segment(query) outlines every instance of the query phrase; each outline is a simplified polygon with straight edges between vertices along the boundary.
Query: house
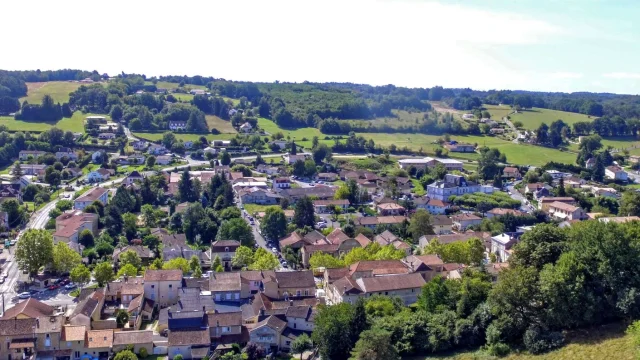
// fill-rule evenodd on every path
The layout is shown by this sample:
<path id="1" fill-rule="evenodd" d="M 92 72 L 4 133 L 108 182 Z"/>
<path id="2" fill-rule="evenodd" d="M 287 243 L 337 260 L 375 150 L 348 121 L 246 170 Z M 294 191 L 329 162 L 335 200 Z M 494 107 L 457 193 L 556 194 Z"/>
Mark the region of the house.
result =
<path id="1" fill-rule="evenodd" d="M 89 294 L 83 299 L 79 301 L 77 306 L 69 317 L 69 321 L 70 325 L 84 326 L 88 329 L 91 329 L 91 322 L 100 320 L 101 313 L 105 300 L 104 289 L 98 289 Z"/>
<path id="2" fill-rule="evenodd" d="M 209 278 L 209 290 L 216 303 L 225 302 L 233 302 L 238 303 L 250 296 L 250 289 L 248 284 L 243 282 L 239 272 L 220 272 L 218 273 L 212 273 Z"/>
<path id="3" fill-rule="evenodd" d="M 191 89 L 189 93 L 193 95 L 206 95 L 206 91 L 202 89 Z"/>
<path id="4" fill-rule="evenodd" d="M 287 271 L 283 272 L 279 271 L 274 272 L 273 276 L 269 276 L 263 280 L 264 290 L 265 295 L 272 299 L 287 299 L 290 297 L 315 297 L 316 289 L 313 273 L 310 271 L 302 270 L 304 271 Z"/>
<path id="5" fill-rule="evenodd" d="M 70 148 L 62 147 L 55 154 L 56 160 L 60 160 L 64 157 L 68 158 L 70 160 L 74 161 L 78 159 L 78 157 L 76 153 L 71 149 Z"/>
<path id="6" fill-rule="evenodd" d="M 237 193 L 238 197 L 241 201 L 241 203 L 246 204 L 276 205 L 278 202 L 281 197 L 282 196 L 273 192 L 255 187 L 246 189 L 240 190 Z"/>
<path id="7" fill-rule="evenodd" d="M 595 167 L 596 163 L 596 162 L 595 158 L 589 158 L 585 163 L 585 167 L 588 169 L 593 169 Z"/>
<path id="8" fill-rule="evenodd" d="M 271 146 L 278 146 L 280 150 L 284 149 L 286 146 L 287 145 L 287 141 L 283 140 L 275 140 L 268 143 Z"/>
<path id="9" fill-rule="evenodd" d="M 409 268 L 412 273 L 420 273 L 427 282 L 433 278 L 437 275 L 441 275 L 443 271 L 444 266 L 444 262 L 436 255 L 430 254 L 432 255 L 410 255 L 404 258 L 402 261 Z"/>
<path id="10" fill-rule="evenodd" d="M 36 159 L 41 156 L 45 155 L 48 152 L 43 151 L 31 150 L 20 150 L 18 158 L 22 161 L 26 161 L 30 158 Z"/>
<path id="11" fill-rule="evenodd" d="M 215 156 L 218 153 L 219 149 L 215 148 L 216 147 L 207 147 L 203 149 L 203 153 L 206 158 L 207 154 L 210 154 Z M 224 151 L 224 149 L 220 149 L 221 150 L 219 151 Z"/>
<path id="12" fill-rule="evenodd" d="M 313 187 L 301 188 L 293 188 L 285 189 L 281 190 L 280 195 L 288 199 L 291 203 L 295 203 L 299 199 L 305 197 L 311 197 L 315 198 L 319 200 L 326 200 L 333 199 L 335 195 L 336 188 L 327 186 L 317 185 Z"/>
<path id="13" fill-rule="evenodd" d="M 182 285 L 182 270 L 153 270 L 149 269 L 145 271 L 144 278 L 144 297 L 152 300 L 162 307 L 169 305 L 172 305 L 178 302 L 178 297 L 179 291 Z"/>
<path id="14" fill-rule="evenodd" d="M 192 141 L 185 141 L 183 142 L 184 148 L 189 150 L 193 148 L 194 144 L 194 142 Z"/>
<path id="15" fill-rule="evenodd" d="M 337 173 L 329 172 L 325 172 L 323 173 L 317 173 L 314 178 L 316 181 L 331 182 L 338 180 L 339 176 Z"/>
<path id="16" fill-rule="evenodd" d="M 611 222 L 620 223 L 624 223 L 632 221 L 640 221 L 640 217 L 636 216 L 622 216 L 618 217 L 601 217 L 597 219 L 601 222 L 607 223 Z"/>
<path id="17" fill-rule="evenodd" d="M 400 224 L 408 219 L 403 216 L 378 216 L 376 217 L 361 217 L 354 219 L 355 225 L 357 226 L 361 226 L 373 229 L 378 225 L 395 225 Z"/>
<path id="18" fill-rule="evenodd" d="M 119 263 L 121 255 L 126 252 L 129 251 L 136 253 L 143 263 L 148 263 L 153 259 L 154 255 L 152 251 L 148 247 L 140 245 L 127 245 L 127 246 L 115 248 L 112 257 L 115 264 Z"/>
<path id="19" fill-rule="evenodd" d="M 579 207 L 562 202 L 556 201 L 548 205 L 547 211 L 549 215 L 555 218 L 562 220 L 581 220 L 587 217 L 586 216 L 585 212 Z"/>
<path id="20" fill-rule="evenodd" d="M 127 177 L 123 179 L 123 183 L 127 186 L 131 185 L 136 182 L 140 181 L 140 182 L 144 180 L 144 178 L 137 170 L 133 170 Z"/>
<path id="21" fill-rule="evenodd" d="M 477 193 L 477 192 L 490 194 L 493 193 L 494 188 L 491 186 L 481 185 L 474 182 L 468 181 L 461 175 L 446 174 L 444 180 L 435 181 L 434 183 L 427 185 L 427 196 L 431 199 L 447 201 L 451 195 L 460 196 L 469 193 Z"/>
<path id="22" fill-rule="evenodd" d="M 102 182 L 108 180 L 112 174 L 113 170 L 102 168 L 95 170 L 88 173 L 86 177 L 86 181 L 92 183 Z"/>
<path id="23" fill-rule="evenodd" d="M 526 216 L 527 214 L 519 210 L 504 208 L 494 208 L 487 212 L 486 211 L 485 217 L 490 218 L 507 215 L 508 214 L 510 214 L 517 217 Z"/>
<path id="24" fill-rule="evenodd" d="M 506 167 L 503 169 L 502 176 L 504 178 L 514 179 L 518 180 L 521 179 L 521 175 L 517 167 Z"/>
<path id="25" fill-rule="evenodd" d="M 421 197 L 414 200 L 414 204 L 417 209 L 424 209 L 432 214 L 436 214 L 441 215 L 446 213 L 446 211 L 450 206 L 449 204 L 441 200 L 430 199 L 429 197 Z"/>
<path id="26" fill-rule="evenodd" d="M 356 247 L 362 247 L 361 241 L 350 237 L 344 233 L 341 229 L 337 228 L 332 231 L 324 240 L 319 240 L 312 244 L 304 245 L 301 250 L 302 263 L 305 267 L 309 267 L 309 260 L 314 253 L 319 252 L 332 255 L 332 256 L 339 257 L 349 252 Z"/>
<path id="27" fill-rule="evenodd" d="M 106 133 L 101 133 L 98 135 L 98 139 L 103 140 L 107 140 L 114 139 L 116 138 L 116 134 L 109 132 L 104 132 Z"/>
<path id="28" fill-rule="evenodd" d="M 310 245 L 326 243 L 325 240 L 325 236 L 321 233 L 315 230 L 303 235 L 297 232 L 293 232 L 287 236 L 279 239 L 280 248 L 283 248 L 287 246 L 291 247 L 293 249 L 299 249 L 306 245 Z"/>
<path id="29" fill-rule="evenodd" d="M 249 329 L 250 342 L 258 345 L 270 352 L 279 349 L 281 344 L 280 342 L 282 334 L 288 323 L 276 316 L 271 315 L 256 323 L 253 327 Z"/>
<path id="30" fill-rule="evenodd" d="M 243 315 L 241 311 L 234 311 L 232 312 L 207 314 L 207 323 L 209 330 L 212 345 L 227 345 L 235 343 L 242 344 L 249 342 L 249 335 L 247 331 L 243 326 Z"/>
<path id="31" fill-rule="evenodd" d="M 441 235 L 424 235 L 420 237 L 419 242 L 419 246 L 423 248 L 429 245 L 433 240 L 437 240 L 441 244 L 450 244 L 450 243 L 467 241 L 473 238 L 478 238 L 484 242 L 485 242 L 486 248 L 490 250 L 490 240 L 491 234 L 487 232 L 480 232 L 468 231 L 463 233 L 457 233 Z"/>
<path id="32" fill-rule="evenodd" d="M 156 156 L 156 164 L 163 165 L 168 165 L 172 163 L 173 162 L 173 158 L 171 156 L 167 155 L 158 155 L 160 156 Z"/>
<path id="33" fill-rule="evenodd" d="M 625 171 L 620 167 L 616 165 L 612 165 L 605 168 L 605 177 L 609 179 L 611 179 L 615 181 L 627 181 L 628 179 L 628 175 L 626 171 Z"/>
<path id="34" fill-rule="evenodd" d="M 453 220 L 445 215 L 435 215 L 431 217 L 431 223 L 433 230 L 435 234 L 451 234 L 453 225 Z"/>
<path id="35" fill-rule="evenodd" d="M 496 134 L 503 134 L 505 133 L 505 129 L 503 128 L 492 128 L 491 130 L 490 128 L 490 133 L 495 135 Z M 496 124 L 498 123 L 494 123 L 496 122 L 491 121 L 492 123 Z"/>
<path id="36" fill-rule="evenodd" d="M 640 156 L 636 155 L 633 155 L 629 156 L 629 162 L 633 164 L 639 163 L 640 161 Z"/>
<path id="37" fill-rule="evenodd" d="M 136 140 L 131 143 L 132 146 L 135 151 L 144 151 L 149 145 L 150 144 L 146 141 L 142 140 Z"/>
<path id="38" fill-rule="evenodd" d="M 349 200 L 345 199 L 341 199 L 339 200 L 313 200 L 313 206 L 316 214 L 322 214 L 331 213 L 333 207 L 339 207 L 343 212 L 347 210 L 350 204 Z"/>
<path id="39" fill-rule="evenodd" d="M 253 128 L 249 122 L 246 122 L 239 127 L 240 131 L 245 132 L 243 133 L 248 133 L 252 131 L 253 129 Z"/>
<path id="40" fill-rule="evenodd" d="M 206 326 L 205 327 L 171 330 L 168 336 L 168 356 L 169 360 L 174 359 L 178 354 L 185 360 L 208 358 L 207 357 L 211 343 L 209 331 Z"/>
<path id="41" fill-rule="evenodd" d="M 330 304 L 338 304 L 342 302 L 347 302 L 353 304 L 361 297 L 369 297 L 375 295 L 381 295 L 399 297 L 405 305 L 410 305 L 416 303 L 422 287 L 426 282 L 423 276 L 418 273 L 411 273 L 407 274 L 403 274 L 383 276 L 365 277 L 355 279 L 352 277 L 346 277 L 336 281 L 329 285 L 327 289 L 327 302 Z"/>
<path id="42" fill-rule="evenodd" d="M 289 178 L 287 177 L 278 177 L 280 178 L 275 178 L 273 181 L 273 188 L 274 190 L 281 189 L 287 189 L 291 187 L 291 182 Z"/>
<path id="43" fill-rule="evenodd" d="M 132 352 L 139 354 L 141 349 L 144 348 L 147 354 L 153 354 L 153 330 L 139 330 L 137 331 L 114 331 L 113 336 L 113 352 L 117 353 L 118 352 L 128 348 L 129 346 L 133 346 Z"/>
<path id="44" fill-rule="evenodd" d="M 495 254 L 499 262 L 507 262 L 511 254 L 511 247 L 517 243 L 517 239 L 507 234 L 502 234 L 491 237 L 491 253 Z"/>
<path id="45" fill-rule="evenodd" d="M 404 251 L 406 255 L 411 255 L 411 246 L 401 240 L 396 236 L 388 230 L 385 231 L 378 235 L 374 238 L 375 242 L 382 246 L 392 245 L 395 249 Z"/>
<path id="46" fill-rule="evenodd" d="M 310 153 L 306 153 L 292 154 L 286 153 L 288 154 L 283 155 L 283 157 L 285 164 L 290 164 L 288 165 L 294 164 L 297 160 L 304 161 L 312 156 Z"/>
<path id="47" fill-rule="evenodd" d="M 173 131 L 181 131 L 186 129 L 187 122 L 185 121 L 169 121 L 169 129 Z"/>
<path id="48" fill-rule="evenodd" d="M 217 257 L 221 260 L 224 267 L 229 269 L 231 266 L 231 261 L 237 249 L 241 245 L 239 241 L 235 240 L 217 240 L 211 244 L 211 258 L 214 259 Z"/>
<path id="49" fill-rule="evenodd" d="M 105 155 L 106 157 L 106 153 L 102 151 L 97 151 L 93 153 L 92 154 L 92 162 L 95 163 L 102 163 L 104 158 Z"/>
<path id="50" fill-rule="evenodd" d="M 543 197 L 538 200 L 538 209 L 544 211 L 548 211 L 549 205 L 554 202 L 562 202 L 566 204 L 573 205 L 577 204 L 576 203 L 575 199 L 571 197 Z"/>
<path id="51" fill-rule="evenodd" d="M 81 210 L 90 205 L 95 201 L 99 201 L 104 205 L 106 205 L 108 201 L 108 190 L 101 187 L 94 187 L 79 197 L 74 201 L 74 209 Z"/>
<path id="52" fill-rule="evenodd" d="M 564 178 L 572 176 L 572 174 L 571 173 L 563 172 L 556 170 L 552 170 L 554 169 L 550 170 L 546 170 L 545 173 L 549 174 L 552 178 L 553 180 L 557 180 L 561 178 Z"/>
<path id="53" fill-rule="evenodd" d="M 46 165 L 42 164 L 21 164 L 21 169 L 23 173 L 23 175 L 39 175 L 40 173 L 45 171 Z"/>
<path id="54" fill-rule="evenodd" d="M 459 143 L 452 142 L 450 143 L 444 145 L 444 146 L 448 151 L 453 152 L 475 152 L 475 145 L 471 144 Z"/>
<path id="55" fill-rule="evenodd" d="M 7 309 L 2 315 L 1 320 L 9 319 L 35 319 L 45 317 L 53 316 L 55 310 L 53 307 L 33 298 L 21 302 L 12 307 Z"/>
<path id="56" fill-rule="evenodd" d="M 79 176 L 83 174 L 82 169 L 76 167 L 72 168 L 68 168 L 68 166 L 65 170 L 74 178 Z"/>
<path id="57" fill-rule="evenodd" d="M 12 199 L 16 200 L 20 203 L 22 203 L 22 195 L 20 191 L 20 184 L 0 184 L 0 203 L 1 203 L 7 200 Z"/>
<path id="58" fill-rule="evenodd" d="M 280 169 L 278 167 L 265 165 L 266 164 L 261 164 L 257 166 L 256 171 L 262 173 L 272 176 L 272 175 L 276 175 L 280 173 Z"/>
<path id="59" fill-rule="evenodd" d="M 440 158 L 424 157 L 426 158 L 414 159 L 402 159 L 398 161 L 400 168 L 404 169 L 408 169 L 409 167 L 413 167 L 417 169 L 435 168 L 439 164 L 443 165 L 448 171 L 457 170 L 461 171 L 463 168 L 463 163 L 457 160 L 450 159 L 446 158 Z"/>
<path id="60" fill-rule="evenodd" d="M 482 218 L 479 217 L 473 214 L 467 213 L 457 214 L 451 217 L 453 223 L 453 227 L 458 230 L 463 231 L 467 229 L 468 227 L 478 225 L 482 222 Z"/>
<path id="61" fill-rule="evenodd" d="M 95 237 L 98 233 L 98 223 L 99 217 L 97 214 L 87 213 L 77 210 L 71 210 L 60 215 L 56 219 L 56 230 L 53 234 L 54 242 L 77 243 L 80 233 L 84 230 L 90 230 Z"/>
<path id="62" fill-rule="evenodd" d="M 383 216 L 387 216 L 402 215 L 405 213 L 405 208 L 402 206 L 396 203 L 386 203 L 382 204 L 378 204 L 376 205 L 376 209 L 377 213 Z"/>
<path id="63" fill-rule="evenodd" d="M 154 155 L 161 155 L 166 153 L 168 151 L 167 150 L 163 145 L 153 144 L 151 145 L 150 145 L 147 151 L 149 154 Z"/>

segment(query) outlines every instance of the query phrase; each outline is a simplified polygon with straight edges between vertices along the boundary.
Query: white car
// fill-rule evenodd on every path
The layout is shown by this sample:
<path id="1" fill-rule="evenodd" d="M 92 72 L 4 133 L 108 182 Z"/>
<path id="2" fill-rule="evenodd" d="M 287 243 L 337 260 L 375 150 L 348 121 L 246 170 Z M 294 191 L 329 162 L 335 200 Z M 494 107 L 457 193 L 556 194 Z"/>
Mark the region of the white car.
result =
<path id="1" fill-rule="evenodd" d="M 31 297 L 31 294 L 28 292 L 25 292 L 21 293 L 17 296 L 21 299 L 27 299 Z"/>
<path id="2" fill-rule="evenodd" d="M 6 271 L 4 271 L 0 276 L 4 279 L 8 277 L 8 275 Z"/>
<path id="3" fill-rule="evenodd" d="M 273 247 L 272 246 L 271 250 L 273 253 L 277 253 L 277 248 Z"/>

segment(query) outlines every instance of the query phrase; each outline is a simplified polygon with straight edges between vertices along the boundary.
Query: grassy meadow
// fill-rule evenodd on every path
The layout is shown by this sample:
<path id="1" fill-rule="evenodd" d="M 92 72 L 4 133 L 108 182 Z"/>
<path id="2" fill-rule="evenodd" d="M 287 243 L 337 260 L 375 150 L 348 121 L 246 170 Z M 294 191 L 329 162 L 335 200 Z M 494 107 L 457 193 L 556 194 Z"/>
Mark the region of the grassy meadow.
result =
<path id="1" fill-rule="evenodd" d="M 207 125 L 210 130 L 214 128 L 218 130 L 222 133 L 235 134 L 237 133 L 236 129 L 232 126 L 231 122 L 222 119 L 217 116 L 213 115 L 206 115 L 206 119 Z"/>
<path id="2" fill-rule="evenodd" d="M 210 141 L 215 139 L 222 140 L 228 140 L 236 136 L 233 134 L 221 134 L 217 135 L 209 134 L 192 134 L 174 133 L 177 139 L 185 141 L 199 141 L 200 137 L 204 136 Z M 131 132 L 134 136 L 139 138 L 144 139 L 151 141 L 158 141 L 162 139 L 164 133 L 157 133 L 135 132 Z"/>
<path id="3" fill-rule="evenodd" d="M 31 104 L 40 104 L 44 95 L 49 95 L 53 98 L 54 102 L 64 103 L 69 101 L 69 94 L 74 91 L 82 85 L 81 83 L 62 81 L 54 81 L 52 82 L 47 82 L 27 83 L 28 92 L 26 97 L 20 98 L 21 104 L 25 99 Z"/>
<path id="4" fill-rule="evenodd" d="M 182 102 L 190 102 L 194 97 L 195 96 L 191 94 L 177 93 L 171 93 L 171 95 L 175 97 L 177 99 Z"/>
<path id="5" fill-rule="evenodd" d="M 156 87 L 158 88 L 171 89 L 175 89 L 179 87 L 179 83 L 175 83 L 163 81 L 159 81 L 156 83 Z M 184 88 L 195 89 L 201 89 L 206 90 L 206 86 L 187 84 L 185 84 Z M 148 84 L 153 84 L 149 81 L 145 82 Z"/>
<path id="6" fill-rule="evenodd" d="M 570 125 L 577 122 L 591 122 L 596 118 L 582 114 L 566 112 L 554 110 L 538 108 L 531 108 L 533 109 L 521 111 L 510 115 L 511 122 L 519 121 L 522 122 L 524 129 L 535 130 L 543 123 L 549 125 L 554 121 L 560 119 Z M 489 110 L 493 118 L 495 113 Z"/>
<path id="7" fill-rule="evenodd" d="M 54 126 L 65 131 L 68 131 L 84 133 L 84 126 L 83 122 L 85 117 L 94 114 L 84 114 L 76 110 L 71 118 L 64 118 L 56 122 L 39 122 L 16 120 L 12 117 L 8 116 L 0 116 L 0 125 L 6 125 L 9 131 L 38 132 L 46 131 Z"/>
<path id="8" fill-rule="evenodd" d="M 492 105 L 484 104 L 483 107 L 485 107 L 489 113 L 490 113 L 493 120 L 498 121 L 499 121 L 504 117 L 510 114 L 512 110 L 510 106 L 505 105 L 499 106 L 501 105 Z"/>

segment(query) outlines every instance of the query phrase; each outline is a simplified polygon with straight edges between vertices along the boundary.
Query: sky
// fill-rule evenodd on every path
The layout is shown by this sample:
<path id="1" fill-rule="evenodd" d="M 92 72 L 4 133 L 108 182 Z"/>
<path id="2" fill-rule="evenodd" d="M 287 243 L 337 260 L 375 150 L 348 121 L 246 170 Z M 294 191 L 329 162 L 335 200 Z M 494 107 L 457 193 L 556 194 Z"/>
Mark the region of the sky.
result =
<path id="1" fill-rule="evenodd" d="M 640 0 L 478 0 L 456 1 L 396 0 L 128 0 L 92 1 L 82 0 L 6 0 L 0 2 L 0 50 L 0 69 L 17 70 L 75 68 L 116 74 L 121 72 L 154 75 L 201 75 L 227 79 L 263 82 L 282 81 L 343 82 L 414 87 L 468 87 L 481 90 L 510 89 L 569 92 L 582 91 L 640 94 L 640 25 L 632 26 L 640 16 Z"/>

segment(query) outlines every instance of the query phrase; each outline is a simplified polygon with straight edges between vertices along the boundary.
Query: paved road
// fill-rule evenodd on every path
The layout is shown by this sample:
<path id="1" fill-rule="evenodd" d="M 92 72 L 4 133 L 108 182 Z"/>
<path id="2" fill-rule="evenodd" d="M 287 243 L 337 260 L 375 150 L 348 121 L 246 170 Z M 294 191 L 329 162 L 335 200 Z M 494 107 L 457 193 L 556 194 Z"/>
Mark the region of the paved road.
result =
<path id="1" fill-rule="evenodd" d="M 520 201 L 522 205 L 521 204 L 520 210 L 525 212 L 530 213 L 534 211 L 534 209 L 526 198 L 516 189 L 513 187 L 519 182 L 515 182 L 514 184 L 507 186 L 507 190 L 510 192 L 510 195 L 512 199 Z"/>

